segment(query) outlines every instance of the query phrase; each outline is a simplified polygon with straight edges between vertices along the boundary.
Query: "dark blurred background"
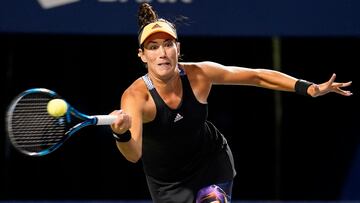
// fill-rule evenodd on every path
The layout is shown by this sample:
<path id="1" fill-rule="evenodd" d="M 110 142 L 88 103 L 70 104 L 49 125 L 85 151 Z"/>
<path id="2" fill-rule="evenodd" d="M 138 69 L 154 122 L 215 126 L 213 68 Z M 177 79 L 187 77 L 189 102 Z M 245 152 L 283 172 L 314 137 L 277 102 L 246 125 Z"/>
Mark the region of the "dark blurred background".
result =
<path id="1" fill-rule="evenodd" d="M 209 99 L 209 119 L 221 130 L 228 140 L 233 151 L 237 172 L 233 192 L 233 199 L 240 200 L 360 200 L 360 145 L 357 115 L 359 115 L 358 76 L 360 49 L 360 2 L 354 0 L 340 1 L 270 1 L 262 0 L 246 1 L 185 0 L 181 1 L 151 1 L 160 14 L 173 20 L 184 19 L 178 25 L 183 61 L 214 61 L 227 65 L 275 69 L 296 77 L 319 83 L 327 81 L 333 72 L 337 74 L 337 81 L 354 81 L 349 89 L 355 93 L 350 98 L 332 94 L 317 98 L 304 97 L 292 93 L 280 92 L 245 86 L 214 86 Z M 24 156 L 13 149 L 6 138 L 5 117 L 7 107 L 14 96 L 29 88 L 42 87 L 54 90 L 80 111 L 89 114 L 106 114 L 118 108 L 122 92 L 136 79 L 147 72 L 137 57 L 137 37 L 136 16 L 138 1 L 68 1 L 8 1 L 0 0 L 0 31 L 1 107 L 0 130 L 0 200 L 32 199 L 39 200 L 119 200 L 150 199 L 141 163 L 134 164 L 127 162 L 117 150 L 108 127 L 90 127 L 81 131 L 65 143 L 62 148 L 47 156 L 36 158 Z"/>

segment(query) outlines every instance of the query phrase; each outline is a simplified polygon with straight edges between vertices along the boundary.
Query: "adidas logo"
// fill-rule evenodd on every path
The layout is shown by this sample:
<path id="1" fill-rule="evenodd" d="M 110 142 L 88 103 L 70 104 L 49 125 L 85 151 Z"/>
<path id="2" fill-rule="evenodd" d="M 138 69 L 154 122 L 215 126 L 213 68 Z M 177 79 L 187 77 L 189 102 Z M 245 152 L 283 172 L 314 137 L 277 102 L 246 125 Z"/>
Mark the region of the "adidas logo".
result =
<path id="1" fill-rule="evenodd" d="M 176 122 L 182 119 L 184 117 L 182 116 L 178 113 L 177 112 L 176 118 L 175 116 L 174 122 Z"/>
<path id="2" fill-rule="evenodd" d="M 161 28 L 162 27 L 158 24 L 155 24 L 151 29 Z"/>

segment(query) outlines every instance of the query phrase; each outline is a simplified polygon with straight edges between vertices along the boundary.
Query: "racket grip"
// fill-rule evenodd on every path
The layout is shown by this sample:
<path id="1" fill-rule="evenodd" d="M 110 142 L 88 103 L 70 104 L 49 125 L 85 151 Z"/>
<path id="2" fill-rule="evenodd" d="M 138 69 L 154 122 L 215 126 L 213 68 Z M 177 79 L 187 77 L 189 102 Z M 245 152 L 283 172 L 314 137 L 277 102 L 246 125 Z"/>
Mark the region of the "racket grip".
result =
<path id="1" fill-rule="evenodd" d="M 117 117 L 116 115 L 99 115 L 95 116 L 97 118 L 97 122 L 96 125 L 111 125 Z"/>

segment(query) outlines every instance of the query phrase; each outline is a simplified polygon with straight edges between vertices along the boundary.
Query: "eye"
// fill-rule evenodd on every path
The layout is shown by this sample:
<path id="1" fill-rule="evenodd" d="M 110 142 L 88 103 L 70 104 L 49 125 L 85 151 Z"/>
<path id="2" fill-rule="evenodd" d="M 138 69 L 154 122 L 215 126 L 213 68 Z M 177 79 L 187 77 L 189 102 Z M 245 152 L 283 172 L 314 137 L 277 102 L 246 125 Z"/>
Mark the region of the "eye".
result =
<path id="1" fill-rule="evenodd" d="M 151 50 L 155 50 L 159 48 L 159 45 L 155 44 L 150 44 L 149 46 L 148 44 L 148 49 Z"/>
<path id="2" fill-rule="evenodd" d="M 172 47 L 174 43 L 172 42 L 174 41 L 168 40 L 170 41 L 165 41 L 164 44 L 165 47 Z"/>

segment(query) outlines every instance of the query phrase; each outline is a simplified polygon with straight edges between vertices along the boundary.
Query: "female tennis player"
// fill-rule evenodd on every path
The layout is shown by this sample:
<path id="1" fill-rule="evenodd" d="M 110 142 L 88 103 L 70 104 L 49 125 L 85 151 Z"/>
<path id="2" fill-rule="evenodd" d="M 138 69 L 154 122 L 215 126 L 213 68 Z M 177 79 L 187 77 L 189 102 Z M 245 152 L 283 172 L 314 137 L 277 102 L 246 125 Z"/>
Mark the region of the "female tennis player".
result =
<path id="1" fill-rule="evenodd" d="M 133 82 L 122 95 L 121 102 L 121 111 L 115 111 L 110 114 L 119 116 L 111 126 L 118 148 L 125 158 L 131 162 L 136 162 L 141 158 L 149 189 L 153 202 L 158 203 L 191 203 L 196 201 L 198 193 L 208 186 L 211 193 L 214 184 L 226 193 L 227 202 L 231 201 L 233 179 L 236 173 L 232 154 L 226 139 L 212 123 L 207 120 L 207 101 L 212 85 L 220 84 L 225 85 L 248 85 L 275 90 L 293 92 L 313 97 L 317 97 L 332 92 L 346 96 L 353 94 L 341 88 L 349 86 L 351 82 L 341 83 L 335 82 L 335 74 L 326 82 L 317 84 L 298 79 L 277 71 L 264 69 L 255 69 L 232 66 L 226 66 L 213 62 L 179 62 L 180 46 L 175 26 L 168 21 L 159 17 L 149 4 L 143 3 L 139 7 L 138 18 L 140 28 L 138 38 L 139 46 L 138 55 L 147 68 L 147 74 Z"/>

